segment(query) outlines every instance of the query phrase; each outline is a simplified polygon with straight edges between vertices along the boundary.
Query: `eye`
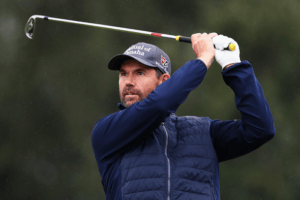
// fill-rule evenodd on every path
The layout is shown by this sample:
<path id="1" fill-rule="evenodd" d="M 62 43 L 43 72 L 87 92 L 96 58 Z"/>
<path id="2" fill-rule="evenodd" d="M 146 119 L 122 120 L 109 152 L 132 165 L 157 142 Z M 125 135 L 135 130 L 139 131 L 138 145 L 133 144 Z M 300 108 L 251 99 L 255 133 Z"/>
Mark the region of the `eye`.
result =
<path id="1" fill-rule="evenodd" d="M 123 72 L 122 73 L 121 71 L 120 76 L 127 76 L 127 73 Z"/>
<path id="2" fill-rule="evenodd" d="M 138 72 L 138 75 L 144 75 L 144 72 Z"/>

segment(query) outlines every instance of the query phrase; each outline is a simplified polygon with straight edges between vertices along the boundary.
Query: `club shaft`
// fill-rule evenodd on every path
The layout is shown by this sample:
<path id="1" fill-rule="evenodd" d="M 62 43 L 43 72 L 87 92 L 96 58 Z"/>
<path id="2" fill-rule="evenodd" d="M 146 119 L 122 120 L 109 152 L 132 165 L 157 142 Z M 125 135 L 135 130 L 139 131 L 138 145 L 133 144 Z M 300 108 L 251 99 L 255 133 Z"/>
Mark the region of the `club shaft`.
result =
<path id="1" fill-rule="evenodd" d="M 45 20 L 61 22 L 66 23 L 83 25 L 87 26 L 96 27 L 113 30 L 125 32 L 135 33 L 138 34 L 146 35 L 158 37 L 162 37 L 172 39 L 179 41 L 186 42 L 191 42 L 189 37 L 189 41 L 186 37 L 172 35 L 159 33 L 146 31 L 120 27 L 113 26 L 100 24 L 84 22 L 80 21 L 70 20 L 57 18 L 44 16 L 37 16 L 37 18 L 43 19 Z M 181 40 L 183 38 L 185 38 L 185 41 Z M 181 39 L 179 38 L 181 37 Z"/>
<path id="2" fill-rule="evenodd" d="M 176 40 L 177 41 L 182 42 L 191 43 L 191 39 L 190 37 L 178 36 L 147 31 L 139 30 L 128 28 L 119 27 L 108 25 L 98 24 L 72 20 L 57 18 L 39 15 L 34 15 L 29 18 L 25 28 L 25 32 L 28 38 L 32 39 L 34 34 L 34 27 L 37 19 L 42 19 L 51 21 L 64 22 L 62 23 L 76 24 L 88 26 L 93 27 L 97 27 L 106 29 L 119 31 L 133 33 L 151 36 L 167 38 Z M 227 50 L 234 51 L 236 47 L 234 43 L 230 43 L 227 47 L 222 50 Z"/>

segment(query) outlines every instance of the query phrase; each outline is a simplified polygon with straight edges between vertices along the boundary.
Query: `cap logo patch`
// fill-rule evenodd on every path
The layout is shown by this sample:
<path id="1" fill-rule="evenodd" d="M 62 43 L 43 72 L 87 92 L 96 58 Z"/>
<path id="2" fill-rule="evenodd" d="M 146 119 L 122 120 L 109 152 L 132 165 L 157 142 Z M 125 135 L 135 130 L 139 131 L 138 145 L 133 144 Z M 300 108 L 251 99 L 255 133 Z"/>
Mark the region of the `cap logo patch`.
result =
<path id="1" fill-rule="evenodd" d="M 168 67 L 168 62 L 166 58 L 161 55 L 161 62 L 164 67 Z"/>

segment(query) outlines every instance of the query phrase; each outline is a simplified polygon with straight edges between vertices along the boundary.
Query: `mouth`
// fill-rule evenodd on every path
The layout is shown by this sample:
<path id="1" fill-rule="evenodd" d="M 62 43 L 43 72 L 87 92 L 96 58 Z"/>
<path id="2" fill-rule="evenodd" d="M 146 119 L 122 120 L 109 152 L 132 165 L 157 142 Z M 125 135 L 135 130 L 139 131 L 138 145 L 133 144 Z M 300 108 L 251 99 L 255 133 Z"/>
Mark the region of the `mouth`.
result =
<path id="1" fill-rule="evenodd" d="M 127 92 L 123 95 L 125 96 L 134 95 L 139 95 L 136 93 L 131 92 Z"/>
<path id="2" fill-rule="evenodd" d="M 127 94 L 125 94 L 124 97 L 125 98 L 128 100 L 131 100 L 136 99 L 136 98 L 138 95 L 139 94 L 129 93 Z"/>

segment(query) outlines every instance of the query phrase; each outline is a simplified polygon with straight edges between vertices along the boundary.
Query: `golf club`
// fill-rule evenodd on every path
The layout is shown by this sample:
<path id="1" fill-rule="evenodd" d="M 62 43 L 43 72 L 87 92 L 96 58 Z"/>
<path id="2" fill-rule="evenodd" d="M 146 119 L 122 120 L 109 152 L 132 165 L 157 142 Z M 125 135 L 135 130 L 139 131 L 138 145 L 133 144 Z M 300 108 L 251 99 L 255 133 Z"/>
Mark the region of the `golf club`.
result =
<path id="1" fill-rule="evenodd" d="M 113 30 L 127 32 L 139 34 L 166 38 L 173 39 L 180 42 L 184 42 L 191 43 L 191 38 L 189 37 L 171 35 L 153 32 L 139 30 L 127 28 L 113 26 L 107 25 L 98 24 L 85 22 L 70 20 L 57 18 L 44 16 L 40 15 L 32 15 L 28 20 L 25 27 L 25 33 L 28 38 L 33 39 L 34 36 L 36 23 L 37 19 L 42 19 L 52 21 L 62 22 L 66 23 L 83 25 L 87 26 L 96 27 Z M 223 49 L 225 50 L 229 50 L 234 51 L 235 49 L 235 44 L 231 43 L 230 43 L 227 48 Z"/>

